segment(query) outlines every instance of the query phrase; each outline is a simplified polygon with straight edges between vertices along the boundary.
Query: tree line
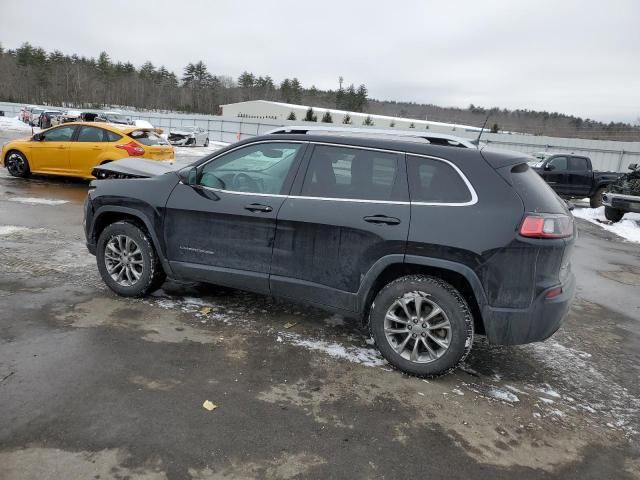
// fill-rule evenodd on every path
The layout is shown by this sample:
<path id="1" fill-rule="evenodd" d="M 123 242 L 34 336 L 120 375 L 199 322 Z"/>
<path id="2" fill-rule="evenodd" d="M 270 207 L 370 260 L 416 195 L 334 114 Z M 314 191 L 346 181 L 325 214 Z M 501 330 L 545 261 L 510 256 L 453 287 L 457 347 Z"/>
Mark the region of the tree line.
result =
<path id="1" fill-rule="evenodd" d="M 158 66 L 149 61 L 138 67 L 129 62 L 114 61 L 107 52 L 101 52 L 96 58 L 65 54 L 57 50 L 48 52 L 42 48 L 25 43 L 15 49 L 4 49 L 0 44 L 0 100 L 21 103 L 30 103 L 83 108 L 118 106 L 150 110 L 164 110 L 211 114 L 220 114 L 220 105 L 258 99 L 309 105 L 322 109 L 333 108 L 351 111 L 479 126 L 485 124 L 488 131 L 509 131 L 552 136 L 628 140 L 640 140 L 640 127 L 620 122 L 605 123 L 556 112 L 537 111 L 522 109 L 512 110 L 471 105 L 467 108 L 455 108 L 409 102 L 385 101 L 370 99 L 365 84 L 344 86 L 342 76 L 335 90 L 323 90 L 314 86 L 306 87 L 295 77 L 276 82 L 272 77 L 245 71 L 236 80 L 228 75 L 211 73 L 203 61 L 186 64 L 180 77 L 162 65 Z"/>

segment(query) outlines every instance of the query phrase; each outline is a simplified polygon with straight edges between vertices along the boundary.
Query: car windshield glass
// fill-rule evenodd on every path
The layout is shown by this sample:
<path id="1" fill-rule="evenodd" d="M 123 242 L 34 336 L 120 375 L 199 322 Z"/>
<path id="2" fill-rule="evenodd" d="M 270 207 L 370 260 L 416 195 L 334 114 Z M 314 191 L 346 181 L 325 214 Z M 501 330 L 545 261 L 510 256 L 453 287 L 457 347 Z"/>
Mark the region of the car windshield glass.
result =
<path id="1" fill-rule="evenodd" d="M 123 116 L 125 115 L 115 114 L 105 114 L 104 117 L 105 118 L 109 120 L 126 121 L 124 122 L 128 121 L 127 117 Z"/>
<path id="2" fill-rule="evenodd" d="M 180 127 L 174 128 L 174 130 L 179 131 L 190 132 L 194 132 L 196 129 L 196 127 L 190 126 L 186 126 L 184 127 Z"/>

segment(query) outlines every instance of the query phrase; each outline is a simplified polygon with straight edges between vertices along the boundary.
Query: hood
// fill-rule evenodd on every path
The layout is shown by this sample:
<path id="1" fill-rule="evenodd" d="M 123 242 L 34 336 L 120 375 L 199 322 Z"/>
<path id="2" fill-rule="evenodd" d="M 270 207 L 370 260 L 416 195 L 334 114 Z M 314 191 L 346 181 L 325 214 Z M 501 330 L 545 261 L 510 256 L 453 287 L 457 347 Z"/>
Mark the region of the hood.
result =
<path id="1" fill-rule="evenodd" d="M 147 178 L 160 175 L 177 170 L 178 168 L 176 165 L 150 160 L 135 158 L 126 158 L 116 161 L 110 162 L 106 164 L 95 167 L 92 171 L 92 175 L 99 179 L 117 178 L 121 179 L 126 178 Z"/>
<path id="2" fill-rule="evenodd" d="M 184 131 L 180 130 L 176 130 L 172 129 L 171 131 L 170 129 L 170 134 L 175 135 L 180 135 L 189 136 L 194 135 L 194 132 Z"/>

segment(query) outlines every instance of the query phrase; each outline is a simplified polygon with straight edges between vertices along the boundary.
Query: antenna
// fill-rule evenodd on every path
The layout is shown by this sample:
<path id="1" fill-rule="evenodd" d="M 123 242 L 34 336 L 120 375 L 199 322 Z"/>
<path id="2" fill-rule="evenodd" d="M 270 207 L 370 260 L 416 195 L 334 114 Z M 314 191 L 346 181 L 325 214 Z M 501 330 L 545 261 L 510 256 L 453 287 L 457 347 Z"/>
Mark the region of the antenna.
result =
<path id="1" fill-rule="evenodd" d="M 478 136 L 474 143 L 476 144 L 479 149 L 480 144 L 480 140 L 483 132 L 488 121 L 490 117 L 488 114 L 482 126 Z"/>

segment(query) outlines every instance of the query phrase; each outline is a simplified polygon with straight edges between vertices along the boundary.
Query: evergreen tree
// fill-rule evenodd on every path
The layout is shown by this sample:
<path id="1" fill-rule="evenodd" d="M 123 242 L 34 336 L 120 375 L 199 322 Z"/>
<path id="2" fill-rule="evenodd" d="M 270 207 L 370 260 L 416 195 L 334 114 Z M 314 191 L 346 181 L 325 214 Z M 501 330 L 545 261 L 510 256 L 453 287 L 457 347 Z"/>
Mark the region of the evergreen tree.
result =
<path id="1" fill-rule="evenodd" d="M 321 120 L 321 122 L 326 123 L 333 123 L 332 117 L 329 111 L 326 111 L 323 116 Z"/>
<path id="2" fill-rule="evenodd" d="M 415 124 L 412 122 L 409 127 L 410 128 L 415 128 Z"/>
<path id="3" fill-rule="evenodd" d="M 352 122 L 350 115 L 347 113 L 343 118 L 343 124 L 351 124 Z"/>
<path id="4" fill-rule="evenodd" d="M 294 112 L 292 110 L 287 118 L 287 120 L 291 120 L 294 121 L 296 120 L 296 116 Z"/>
<path id="5" fill-rule="evenodd" d="M 369 115 L 367 115 L 367 116 L 363 122 L 363 125 L 368 126 L 374 126 L 374 123 Z"/>
<path id="6" fill-rule="evenodd" d="M 355 97 L 355 107 L 356 111 L 363 112 L 367 104 L 367 98 L 368 92 L 364 84 L 361 84 L 358 88 Z"/>
<path id="7" fill-rule="evenodd" d="M 497 123 L 494 123 L 490 131 L 490 133 L 499 133 L 499 127 Z"/>
<path id="8" fill-rule="evenodd" d="M 312 107 L 309 107 L 307 111 L 305 116 L 304 121 L 315 122 L 317 122 L 317 117 L 314 112 Z"/>
<path id="9" fill-rule="evenodd" d="M 394 126 L 395 128 L 395 121 L 392 120 L 390 123 L 389 127 L 393 128 Z"/>

